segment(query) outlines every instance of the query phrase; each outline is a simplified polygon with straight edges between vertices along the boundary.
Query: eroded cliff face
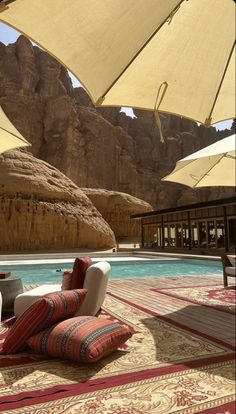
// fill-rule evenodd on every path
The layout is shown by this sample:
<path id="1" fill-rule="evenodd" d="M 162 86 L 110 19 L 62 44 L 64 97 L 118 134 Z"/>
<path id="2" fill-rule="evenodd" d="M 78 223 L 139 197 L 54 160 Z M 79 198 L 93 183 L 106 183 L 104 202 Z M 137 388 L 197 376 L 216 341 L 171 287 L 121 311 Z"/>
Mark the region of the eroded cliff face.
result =
<path id="1" fill-rule="evenodd" d="M 232 131 L 216 131 L 215 127 L 205 128 L 192 121 L 169 115 L 161 115 L 162 127 L 165 143 L 160 144 L 159 133 L 153 114 L 149 112 L 134 110 L 135 118 L 133 119 L 120 112 L 120 108 L 95 108 L 83 88 L 73 88 L 67 72 L 61 65 L 46 53 L 34 46 L 21 35 L 15 44 L 6 46 L 0 43 L 0 103 L 10 119 L 20 131 L 32 144 L 29 150 L 37 157 L 48 162 L 61 171 L 80 187 L 99 188 L 128 193 L 149 203 L 156 209 L 171 207 L 181 204 L 187 204 L 188 200 L 205 201 L 216 197 L 220 198 L 233 194 L 233 189 L 192 190 L 180 185 L 161 181 L 174 167 L 177 160 L 232 133 Z"/>
<path id="2" fill-rule="evenodd" d="M 1 230 L 0 251 L 23 251 L 86 248 L 110 248 L 116 245 L 114 234 L 109 226 L 89 199 L 74 183 L 55 168 L 23 150 L 12 150 L 0 155 L 0 226 Z"/>
<path id="3" fill-rule="evenodd" d="M 141 228 L 139 220 L 134 220 L 130 218 L 131 215 L 146 212 L 152 210 L 152 206 L 142 200 L 124 193 L 100 189 L 86 188 L 82 188 L 82 190 L 89 198 L 97 209 L 102 215 L 114 232 L 117 241 L 131 240 L 135 241 L 140 240 L 141 232 Z"/>

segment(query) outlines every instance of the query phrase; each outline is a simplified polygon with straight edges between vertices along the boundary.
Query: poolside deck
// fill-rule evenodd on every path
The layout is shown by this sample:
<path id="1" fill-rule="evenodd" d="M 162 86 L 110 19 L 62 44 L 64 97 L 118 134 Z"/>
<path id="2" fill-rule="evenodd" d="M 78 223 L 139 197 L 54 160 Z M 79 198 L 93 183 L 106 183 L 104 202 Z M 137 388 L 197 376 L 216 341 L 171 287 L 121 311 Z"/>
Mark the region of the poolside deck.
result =
<path id="1" fill-rule="evenodd" d="M 199 332 L 202 334 L 220 341 L 223 341 L 231 345 L 235 344 L 235 315 L 232 313 L 222 312 L 219 305 L 219 309 L 215 308 L 209 298 L 209 303 L 206 296 L 204 301 L 198 303 L 196 296 L 192 295 L 192 299 L 186 295 L 186 299 L 176 297 L 176 290 L 187 287 L 197 291 L 196 287 L 203 287 L 208 286 L 219 290 L 223 289 L 222 276 L 200 276 L 196 277 L 189 276 L 167 277 L 152 277 L 124 280 L 110 280 L 108 290 L 113 294 L 123 298 L 128 301 L 133 300 L 137 305 L 167 318 L 190 329 L 194 332 Z M 167 289 L 170 291 L 170 296 L 165 294 L 151 290 L 152 289 L 162 290 Z M 233 290 L 231 284 L 229 288 L 229 292 Z M 144 295 L 144 291 L 149 293 Z"/>

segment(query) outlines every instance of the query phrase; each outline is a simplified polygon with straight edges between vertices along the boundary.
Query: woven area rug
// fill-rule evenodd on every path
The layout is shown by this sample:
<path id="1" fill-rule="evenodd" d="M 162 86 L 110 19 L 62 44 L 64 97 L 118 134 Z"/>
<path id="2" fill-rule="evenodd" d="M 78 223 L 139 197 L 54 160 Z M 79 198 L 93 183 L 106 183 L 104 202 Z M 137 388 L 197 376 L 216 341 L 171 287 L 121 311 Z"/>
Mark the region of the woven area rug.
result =
<path id="1" fill-rule="evenodd" d="M 153 291 L 187 301 L 191 303 L 194 303 L 212 307 L 222 311 L 235 314 L 236 308 L 236 291 L 235 287 L 231 287 L 226 289 L 221 286 L 209 286 L 185 287 L 172 288 L 162 289 L 150 289 Z"/>
<path id="2" fill-rule="evenodd" d="M 0 356 L 1 375 L 0 380 L 0 412 L 11 414 L 63 414 L 169 414 L 173 413 L 184 414 L 204 413 L 215 414 L 234 414 L 234 355 L 232 349 L 226 344 L 220 344 L 183 329 L 152 314 L 148 309 L 140 309 L 131 302 L 127 303 L 121 298 L 107 295 L 102 313 L 99 317 L 117 320 L 132 327 L 134 334 L 122 349 L 94 364 L 78 364 L 67 361 L 46 358 L 45 356 L 26 352 L 18 355 Z M 4 340 L 8 327 L 12 321 L 1 324 L 0 341 Z M 149 295 L 146 290 L 143 295 Z"/>

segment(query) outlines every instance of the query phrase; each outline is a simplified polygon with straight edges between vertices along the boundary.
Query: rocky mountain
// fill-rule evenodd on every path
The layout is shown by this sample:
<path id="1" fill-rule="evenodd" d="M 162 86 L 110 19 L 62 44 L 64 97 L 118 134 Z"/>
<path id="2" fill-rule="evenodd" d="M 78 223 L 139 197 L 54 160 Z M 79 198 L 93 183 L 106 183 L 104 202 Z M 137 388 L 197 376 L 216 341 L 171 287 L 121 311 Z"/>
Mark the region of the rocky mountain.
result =
<path id="1" fill-rule="evenodd" d="M 87 248 L 101 249 L 114 247 L 116 243 L 114 233 L 87 196 L 68 178 L 55 168 L 45 162 L 22 150 L 12 150 L 0 155 L 0 224 L 1 230 L 0 251 L 24 251 Z"/>
<path id="2" fill-rule="evenodd" d="M 135 242 L 140 239 L 140 225 L 139 220 L 130 219 L 130 215 L 151 211 L 152 209 L 151 205 L 135 197 L 129 195 L 129 194 L 101 189 L 86 188 L 82 188 L 82 191 L 86 194 L 93 204 L 101 214 L 104 219 L 108 222 L 116 237 L 117 241 L 131 240 Z"/>
<path id="3" fill-rule="evenodd" d="M 133 119 L 120 112 L 120 108 L 95 108 L 83 88 L 73 88 L 70 78 L 65 68 L 38 47 L 34 46 L 21 35 L 15 43 L 7 46 L 0 42 L 0 104 L 10 119 L 20 131 L 33 145 L 28 149 L 35 156 L 51 164 L 72 180 L 77 186 L 96 189 L 100 188 L 112 191 L 124 192 L 144 200 L 158 209 L 232 195 L 232 189 L 228 188 L 193 190 L 183 186 L 160 181 L 162 177 L 169 173 L 174 167 L 177 160 L 232 133 L 230 130 L 218 131 L 213 127 L 207 128 L 200 126 L 195 122 L 171 115 L 161 115 L 162 128 L 165 139 L 164 145 L 160 141 L 160 135 L 152 113 L 147 111 L 134 110 L 135 119 Z"/>

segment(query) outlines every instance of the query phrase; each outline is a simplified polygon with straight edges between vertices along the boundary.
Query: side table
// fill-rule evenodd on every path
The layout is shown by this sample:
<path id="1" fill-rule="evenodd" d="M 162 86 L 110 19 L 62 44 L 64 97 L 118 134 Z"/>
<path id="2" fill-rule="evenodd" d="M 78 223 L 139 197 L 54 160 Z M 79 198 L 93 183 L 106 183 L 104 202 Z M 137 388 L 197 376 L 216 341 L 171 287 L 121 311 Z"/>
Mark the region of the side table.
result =
<path id="1" fill-rule="evenodd" d="M 5 279 L 0 279 L 0 290 L 2 297 L 2 314 L 5 315 L 10 314 L 14 312 L 14 303 L 15 297 L 19 294 L 23 292 L 23 287 L 21 278 L 16 276 L 16 277 L 12 276 Z"/>

